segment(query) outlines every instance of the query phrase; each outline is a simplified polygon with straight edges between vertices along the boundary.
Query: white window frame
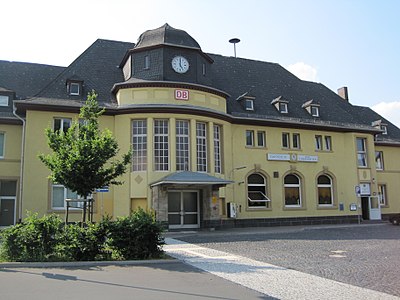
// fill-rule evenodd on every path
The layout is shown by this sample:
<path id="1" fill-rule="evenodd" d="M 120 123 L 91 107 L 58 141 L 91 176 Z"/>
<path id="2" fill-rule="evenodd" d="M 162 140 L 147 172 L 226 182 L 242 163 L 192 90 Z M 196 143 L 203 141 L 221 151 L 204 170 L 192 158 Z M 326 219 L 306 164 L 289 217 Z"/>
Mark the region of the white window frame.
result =
<path id="1" fill-rule="evenodd" d="M 284 178 L 284 206 L 287 208 L 301 208 L 302 206 L 302 196 L 301 179 L 298 175 L 291 173 L 289 174 L 287 174 Z M 286 188 L 297 188 L 299 192 L 299 200 L 298 198 L 299 203 L 297 204 L 287 204 L 286 201 Z M 286 184 L 285 182 L 285 178 L 291 175 L 295 176 L 298 180 L 298 183 L 296 184 Z"/>
<path id="2" fill-rule="evenodd" d="M 384 170 L 384 162 L 383 151 L 375 151 L 375 155 L 376 169 L 379 170 Z"/>
<path id="3" fill-rule="evenodd" d="M 189 121 L 185 120 L 177 120 L 175 125 L 176 129 L 176 171 L 188 171 L 190 167 L 190 128 Z"/>
<path id="4" fill-rule="evenodd" d="M 73 193 L 67 189 L 64 185 L 58 184 L 52 184 L 51 189 L 51 209 L 54 210 L 65 210 L 67 206 L 65 200 L 68 199 L 68 192 L 69 192 Z M 54 188 L 63 188 L 63 192 L 64 196 L 63 206 L 54 206 Z M 70 205 L 70 209 L 82 209 L 83 207 L 83 202 L 73 202 L 76 203 L 76 207 L 71 207 Z M 75 193 L 77 197 L 77 199 L 82 199 L 84 198 L 80 196 Z"/>
<path id="5" fill-rule="evenodd" d="M 282 148 L 286 149 L 290 149 L 290 133 L 284 132 L 282 134 Z"/>
<path id="6" fill-rule="evenodd" d="M 254 130 L 246 130 L 246 146 L 249 147 L 254 147 Z"/>
<path id="7" fill-rule="evenodd" d="M 251 99 L 245 99 L 245 109 L 249 111 L 253 111 L 254 109 L 254 101 Z"/>
<path id="8" fill-rule="evenodd" d="M 81 83 L 77 82 L 69 82 L 69 95 L 76 96 L 82 95 L 81 94 Z M 74 91 L 73 87 L 77 88 L 77 92 L 75 91 Z"/>
<path id="9" fill-rule="evenodd" d="M 222 153 L 221 149 L 222 135 L 222 126 L 220 125 L 215 125 L 213 126 L 214 132 L 214 169 L 215 173 L 221 174 L 222 172 Z"/>
<path id="10" fill-rule="evenodd" d="M 270 208 L 271 199 L 266 195 L 267 193 L 267 182 L 266 177 L 259 173 L 251 173 L 247 178 L 247 190 L 248 208 L 253 209 L 264 208 Z M 260 176 L 263 180 L 263 183 L 249 183 L 249 178 L 254 175 Z M 259 193 L 264 198 L 262 199 L 252 199 L 250 195 L 252 193 Z M 261 205 L 255 206 L 251 206 L 250 203 L 264 203 Z M 264 189 L 262 190 L 264 191 L 259 191 L 260 188 Z M 255 188 L 255 191 L 250 189 Z"/>
<path id="11" fill-rule="evenodd" d="M 9 104 L 9 96 L 4 95 L 0 95 L 0 106 L 5 107 L 7 107 Z"/>
<path id="12" fill-rule="evenodd" d="M 315 135 L 315 149 L 318 151 L 322 151 L 323 149 L 322 139 L 322 135 Z"/>
<path id="13" fill-rule="evenodd" d="M 197 122 L 196 125 L 196 143 L 197 167 L 197 171 L 200 172 L 207 172 L 208 168 L 208 157 L 207 138 L 207 124 L 202 122 Z"/>
<path id="14" fill-rule="evenodd" d="M 292 144 L 293 142 L 292 147 L 294 149 L 301 149 L 300 134 L 298 133 L 293 133 L 292 136 Z"/>
<path id="15" fill-rule="evenodd" d="M 332 137 L 330 136 L 324 136 L 325 144 L 325 150 L 328 151 L 332 151 Z"/>
<path id="16" fill-rule="evenodd" d="M 284 102 L 278 102 L 279 110 L 280 113 L 286 113 L 284 114 L 288 113 L 288 104 Z"/>
<path id="17" fill-rule="evenodd" d="M 266 135 L 265 131 L 257 131 L 257 146 L 260 147 L 266 147 Z"/>
<path id="18" fill-rule="evenodd" d="M 358 167 L 360 167 L 364 168 L 368 167 L 367 146 L 366 148 L 366 138 L 357 137 L 356 139 L 357 157 L 357 163 Z M 362 147 L 360 148 L 359 149 L 359 144 Z M 358 143 L 361 142 L 361 144 Z"/>
<path id="19" fill-rule="evenodd" d="M 147 171 L 147 121 L 148 120 L 144 119 L 132 120 L 132 171 Z"/>
<path id="20" fill-rule="evenodd" d="M 324 174 L 317 176 L 317 190 L 318 194 L 317 196 L 318 206 L 323 207 L 331 207 L 334 205 L 333 190 L 333 182 L 332 178 L 328 175 Z M 320 188 L 329 188 L 330 190 L 330 195 L 331 203 L 329 204 L 320 203 L 320 194 L 319 192 Z M 328 178 L 330 182 L 329 184 L 322 184 L 318 183 L 318 181 L 321 176 L 324 176 Z"/>
<path id="21" fill-rule="evenodd" d="M 154 122 L 154 167 L 155 171 L 169 171 L 169 119 L 155 119 Z"/>
<path id="22" fill-rule="evenodd" d="M 382 125 L 381 124 L 380 129 L 383 130 L 382 135 L 387 135 L 388 134 L 387 130 L 387 126 L 386 125 Z"/>
<path id="23" fill-rule="evenodd" d="M 53 119 L 53 130 L 56 131 L 63 131 L 65 134 L 68 130 L 72 125 L 72 119 L 70 118 L 59 118 L 57 117 Z M 60 128 L 58 129 L 54 128 L 56 127 L 56 121 L 60 120 Z M 65 124 L 68 124 L 68 127 L 66 128 L 65 129 Z"/>
<path id="24" fill-rule="evenodd" d="M 388 206 L 387 197 L 387 189 L 386 184 L 378 184 L 378 194 L 379 200 L 381 207 L 384 206 Z"/>
<path id="25" fill-rule="evenodd" d="M 319 107 L 315 105 L 311 105 L 310 107 L 311 115 L 314 117 L 319 117 Z"/>
<path id="26" fill-rule="evenodd" d="M 0 132 L 0 159 L 3 159 L 5 156 L 5 141 L 6 139 L 5 134 L 4 132 Z"/>

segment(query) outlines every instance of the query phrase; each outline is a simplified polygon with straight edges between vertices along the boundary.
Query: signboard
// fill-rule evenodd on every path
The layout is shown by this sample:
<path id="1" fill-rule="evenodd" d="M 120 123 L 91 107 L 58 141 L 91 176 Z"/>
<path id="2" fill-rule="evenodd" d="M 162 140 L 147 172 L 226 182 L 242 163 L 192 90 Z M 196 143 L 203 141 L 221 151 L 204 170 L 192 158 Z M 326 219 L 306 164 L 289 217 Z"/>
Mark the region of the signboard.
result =
<path id="1" fill-rule="evenodd" d="M 277 154 L 269 153 L 267 154 L 267 158 L 268 160 L 279 161 L 290 161 L 290 157 L 291 158 L 289 154 Z"/>
<path id="2" fill-rule="evenodd" d="M 175 90 L 175 99 L 178 100 L 185 100 L 185 101 L 189 100 L 189 90 L 177 90 L 179 89 Z"/>
<path id="3" fill-rule="evenodd" d="M 318 156 L 312 155 L 297 155 L 297 160 L 303 162 L 318 162 Z"/>
<path id="4" fill-rule="evenodd" d="M 96 189 L 96 192 L 102 193 L 105 192 L 109 192 L 109 188 L 110 187 L 106 186 L 98 189 Z"/>
<path id="5" fill-rule="evenodd" d="M 370 196 L 371 194 L 370 188 L 370 184 L 368 183 L 361 183 L 360 186 L 360 195 L 363 196 Z"/>
<path id="6" fill-rule="evenodd" d="M 267 160 L 274 161 L 290 161 L 309 162 L 318 162 L 318 156 L 312 155 L 306 155 L 286 154 L 282 154 L 268 153 L 267 156 Z"/>

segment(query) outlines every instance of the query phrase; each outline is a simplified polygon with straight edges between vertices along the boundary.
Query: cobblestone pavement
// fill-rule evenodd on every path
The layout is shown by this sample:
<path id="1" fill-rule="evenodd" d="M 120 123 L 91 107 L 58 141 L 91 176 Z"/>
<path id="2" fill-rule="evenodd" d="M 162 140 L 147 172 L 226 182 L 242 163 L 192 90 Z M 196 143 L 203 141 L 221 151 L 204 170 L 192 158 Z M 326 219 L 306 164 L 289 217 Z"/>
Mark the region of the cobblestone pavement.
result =
<path id="1" fill-rule="evenodd" d="M 373 224 L 375 225 L 335 226 L 319 228 L 311 227 L 282 229 L 270 229 L 248 228 L 244 230 L 233 230 L 184 234 L 174 237 L 180 240 L 206 247 L 246 257 L 252 259 L 342 282 L 357 286 L 372 289 L 400 297 L 400 227 L 389 224 Z"/>

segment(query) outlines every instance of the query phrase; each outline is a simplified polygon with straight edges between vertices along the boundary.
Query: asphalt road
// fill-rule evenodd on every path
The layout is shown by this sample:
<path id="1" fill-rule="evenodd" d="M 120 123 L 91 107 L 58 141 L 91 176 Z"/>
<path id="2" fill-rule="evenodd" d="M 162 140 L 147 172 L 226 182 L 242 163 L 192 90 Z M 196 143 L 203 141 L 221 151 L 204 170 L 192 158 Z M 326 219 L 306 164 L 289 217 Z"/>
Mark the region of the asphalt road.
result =
<path id="1" fill-rule="evenodd" d="M 183 234 L 176 234 L 174 238 L 204 247 L 218 250 L 283 267 L 349 284 L 382 292 L 400 297 L 400 227 L 389 224 L 375 224 L 373 225 L 360 225 L 344 227 L 336 226 L 325 228 L 308 227 L 300 228 L 287 228 L 269 229 L 251 228 L 203 233 Z"/>

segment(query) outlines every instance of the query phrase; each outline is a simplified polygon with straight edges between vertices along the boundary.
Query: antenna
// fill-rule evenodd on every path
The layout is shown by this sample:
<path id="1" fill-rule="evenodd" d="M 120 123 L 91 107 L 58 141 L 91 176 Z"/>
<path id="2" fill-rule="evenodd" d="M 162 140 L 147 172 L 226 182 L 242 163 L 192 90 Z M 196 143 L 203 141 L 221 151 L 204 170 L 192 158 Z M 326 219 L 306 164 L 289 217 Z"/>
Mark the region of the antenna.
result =
<path id="1" fill-rule="evenodd" d="M 240 42 L 240 39 L 236 38 L 233 38 L 229 40 L 229 42 L 234 44 L 234 56 L 236 59 L 236 44 Z"/>

